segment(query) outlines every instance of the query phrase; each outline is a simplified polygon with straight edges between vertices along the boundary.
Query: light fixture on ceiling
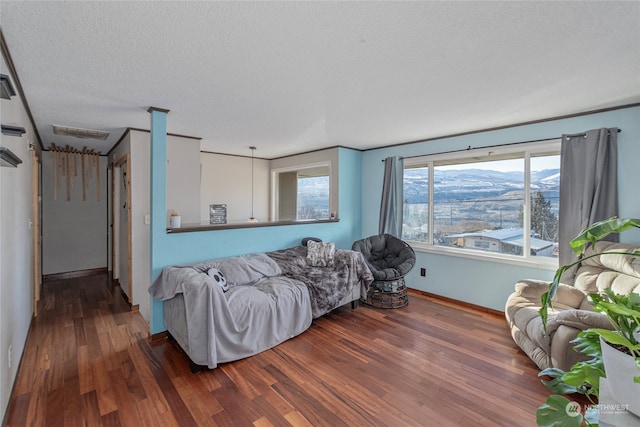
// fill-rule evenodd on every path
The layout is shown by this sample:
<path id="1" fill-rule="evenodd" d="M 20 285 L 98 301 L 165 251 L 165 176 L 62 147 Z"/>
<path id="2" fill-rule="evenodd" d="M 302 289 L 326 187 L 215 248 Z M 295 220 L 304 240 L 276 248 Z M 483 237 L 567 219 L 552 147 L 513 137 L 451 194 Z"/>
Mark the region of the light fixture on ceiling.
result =
<path id="1" fill-rule="evenodd" d="M 53 127 L 54 134 L 60 135 L 71 136 L 83 139 L 86 138 L 97 139 L 102 140 L 106 140 L 110 133 L 102 131 L 64 126 L 56 125 L 52 125 Z"/>
<path id="2" fill-rule="evenodd" d="M 254 155 L 256 148 L 255 146 L 250 146 L 251 152 L 252 152 L 251 157 L 251 216 L 248 220 L 248 222 L 253 223 L 257 223 L 258 221 L 254 216 Z"/>
<path id="3" fill-rule="evenodd" d="M 5 147 L 0 147 L 0 166 L 6 166 L 17 167 L 23 161 L 15 155 L 12 151 Z"/>

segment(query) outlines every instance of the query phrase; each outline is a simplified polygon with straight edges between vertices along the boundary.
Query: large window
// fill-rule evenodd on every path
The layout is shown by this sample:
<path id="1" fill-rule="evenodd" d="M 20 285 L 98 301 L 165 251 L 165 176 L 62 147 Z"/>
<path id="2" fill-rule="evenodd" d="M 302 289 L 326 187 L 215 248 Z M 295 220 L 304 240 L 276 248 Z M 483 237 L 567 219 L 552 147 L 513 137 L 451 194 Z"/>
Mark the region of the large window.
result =
<path id="1" fill-rule="evenodd" d="M 536 143 L 516 144 L 498 148 L 470 150 L 460 153 L 446 154 L 405 159 L 404 186 L 403 238 L 434 248 L 445 247 L 454 250 L 513 255 L 527 258 L 536 257 L 557 258 L 559 186 L 560 168 L 560 142 L 555 140 Z"/>

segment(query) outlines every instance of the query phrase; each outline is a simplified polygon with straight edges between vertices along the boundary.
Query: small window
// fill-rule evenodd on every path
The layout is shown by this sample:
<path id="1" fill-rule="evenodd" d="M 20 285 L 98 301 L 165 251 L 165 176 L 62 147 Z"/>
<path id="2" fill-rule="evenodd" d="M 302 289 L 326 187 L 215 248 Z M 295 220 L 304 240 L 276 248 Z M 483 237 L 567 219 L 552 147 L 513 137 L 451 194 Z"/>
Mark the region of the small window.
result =
<path id="1" fill-rule="evenodd" d="M 324 171 L 315 171 L 320 175 L 310 174 L 304 170 L 299 173 L 297 179 L 297 220 L 324 219 L 329 219 L 330 215 L 329 200 L 329 192 L 330 190 L 328 169 L 324 167 Z"/>
<path id="2" fill-rule="evenodd" d="M 329 219 L 331 210 L 330 201 L 330 167 L 326 165 L 297 168 L 293 170 L 279 171 L 274 175 L 276 194 L 274 202 L 275 206 L 275 220 L 298 221 L 325 219 Z"/>

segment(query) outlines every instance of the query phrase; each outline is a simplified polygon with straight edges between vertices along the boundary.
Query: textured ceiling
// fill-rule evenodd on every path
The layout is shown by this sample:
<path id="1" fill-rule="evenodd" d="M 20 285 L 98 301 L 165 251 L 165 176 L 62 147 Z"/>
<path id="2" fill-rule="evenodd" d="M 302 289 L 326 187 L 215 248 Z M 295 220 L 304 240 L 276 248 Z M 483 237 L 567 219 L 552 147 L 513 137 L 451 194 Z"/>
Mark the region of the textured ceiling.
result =
<path id="1" fill-rule="evenodd" d="M 197 2 L 1 1 L 0 25 L 45 148 L 51 144 L 93 148 L 105 154 L 128 127 L 149 129 L 148 106 L 168 109 L 168 132 L 202 138 L 202 150 L 250 155 L 249 146 L 257 146 L 256 156 L 269 158 L 336 145 L 364 149 L 640 102 L 640 2 L 540 2 Z M 53 135 L 52 124 L 109 131 L 112 135 L 105 141 Z"/>

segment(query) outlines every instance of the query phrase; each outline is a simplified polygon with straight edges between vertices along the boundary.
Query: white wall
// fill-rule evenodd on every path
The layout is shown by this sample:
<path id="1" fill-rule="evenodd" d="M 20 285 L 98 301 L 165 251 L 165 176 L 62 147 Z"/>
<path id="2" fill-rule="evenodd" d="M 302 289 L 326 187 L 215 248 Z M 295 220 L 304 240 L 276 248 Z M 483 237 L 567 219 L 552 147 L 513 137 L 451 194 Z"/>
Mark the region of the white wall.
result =
<path id="1" fill-rule="evenodd" d="M 28 149 L 30 140 L 36 144 L 36 137 L 19 95 L 8 100 L 2 99 L 0 106 L 1 124 L 25 127 L 26 133 L 20 138 L 0 134 L 0 146 L 7 147 L 23 161 L 17 168 L 7 167 L 0 167 L 0 408 L 3 420 L 16 376 L 19 363 L 27 337 L 33 313 L 33 299 L 32 236 L 29 222 L 31 218 L 31 175 L 32 171 L 31 154 Z M 11 76 L 3 56 L 0 73 Z M 9 367 L 8 355 L 10 346 L 12 359 L 11 367 Z"/>
<path id="2" fill-rule="evenodd" d="M 150 303 L 147 289 L 150 284 L 150 226 L 144 222 L 145 215 L 150 213 L 150 133 L 133 131 L 129 133 L 130 151 L 129 165 L 131 192 L 131 216 L 129 220 L 131 224 L 131 264 L 132 292 L 131 303 L 139 306 L 139 310 L 146 321 L 150 322 Z"/>
<path id="3" fill-rule="evenodd" d="M 227 224 L 246 222 L 251 215 L 251 158 L 247 157 L 201 152 L 200 157 L 202 173 L 201 186 L 201 193 L 200 220 L 205 224 L 209 224 L 209 204 L 227 204 Z M 254 158 L 254 217 L 260 222 L 269 221 L 269 160 Z"/>
<path id="4" fill-rule="evenodd" d="M 85 165 L 87 175 L 86 184 L 86 200 L 83 200 L 82 174 L 72 177 L 73 185 L 70 190 L 70 201 L 67 200 L 67 192 L 66 177 L 57 177 L 57 199 L 54 189 L 54 166 L 52 162 L 53 153 L 48 151 L 43 153 L 42 168 L 42 214 L 43 218 L 42 229 L 43 238 L 42 245 L 42 271 L 43 275 L 107 267 L 108 260 L 107 245 L 107 201 L 109 196 L 107 192 L 107 156 L 99 156 L 100 190 L 100 197 L 98 201 L 98 194 L 95 169 L 91 178 L 88 177 L 88 165 Z"/>
<path id="5" fill-rule="evenodd" d="M 150 285 L 150 225 L 144 223 L 145 215 L 150 214 L 150 133 L 146 131 L 130 130 L 119 144 L 109 154 L 110 165 L 129 153 L 129 160 L 131 187 L 131 196 L 132 264 L 132 292 L 131 303 L 139 306 L 139 310 L 146 321 L 150 322 L 150 297 L 147 290 Z M 199 222 L 200 190 L 200 172 L 198 167 L 200 160 L 200 140 L 168 135 L 167 144 L 168 163 L 167 168 L 167 203 L 168 207 L 167 226 L 169 213 L 175 210 L 181 214 L 183 223 Z"/>
<path id="6" fill-rule="evenodd" d="M 201 166 L 202 167 L 200 221 L 209 224 L 209 204 L 227 204 L 227 224 L 246 222 L 251 213 L 251 157 L 236 156 L 215 153 L 201 152 Z M 334 148 L 270 160 L 254 158 L 254 215 L 259 222 L 273 220 L 270 215 L 271 170 L 277 169 L 311 165 L 323 162 L 331 162 L 331 205 L 333 211 L 338 211 L 338 149 Z"/>
<path id="7" fill-rule="evenodd" d="M 168 135 L 167 140 L 167 202 L 168 216 L 173 212 L 179 212 L 183 224 L 200 224 L 200 167 L 200 139 L 184 138 Z M 146 155 L 149 156 L 149 150 Z"/>

